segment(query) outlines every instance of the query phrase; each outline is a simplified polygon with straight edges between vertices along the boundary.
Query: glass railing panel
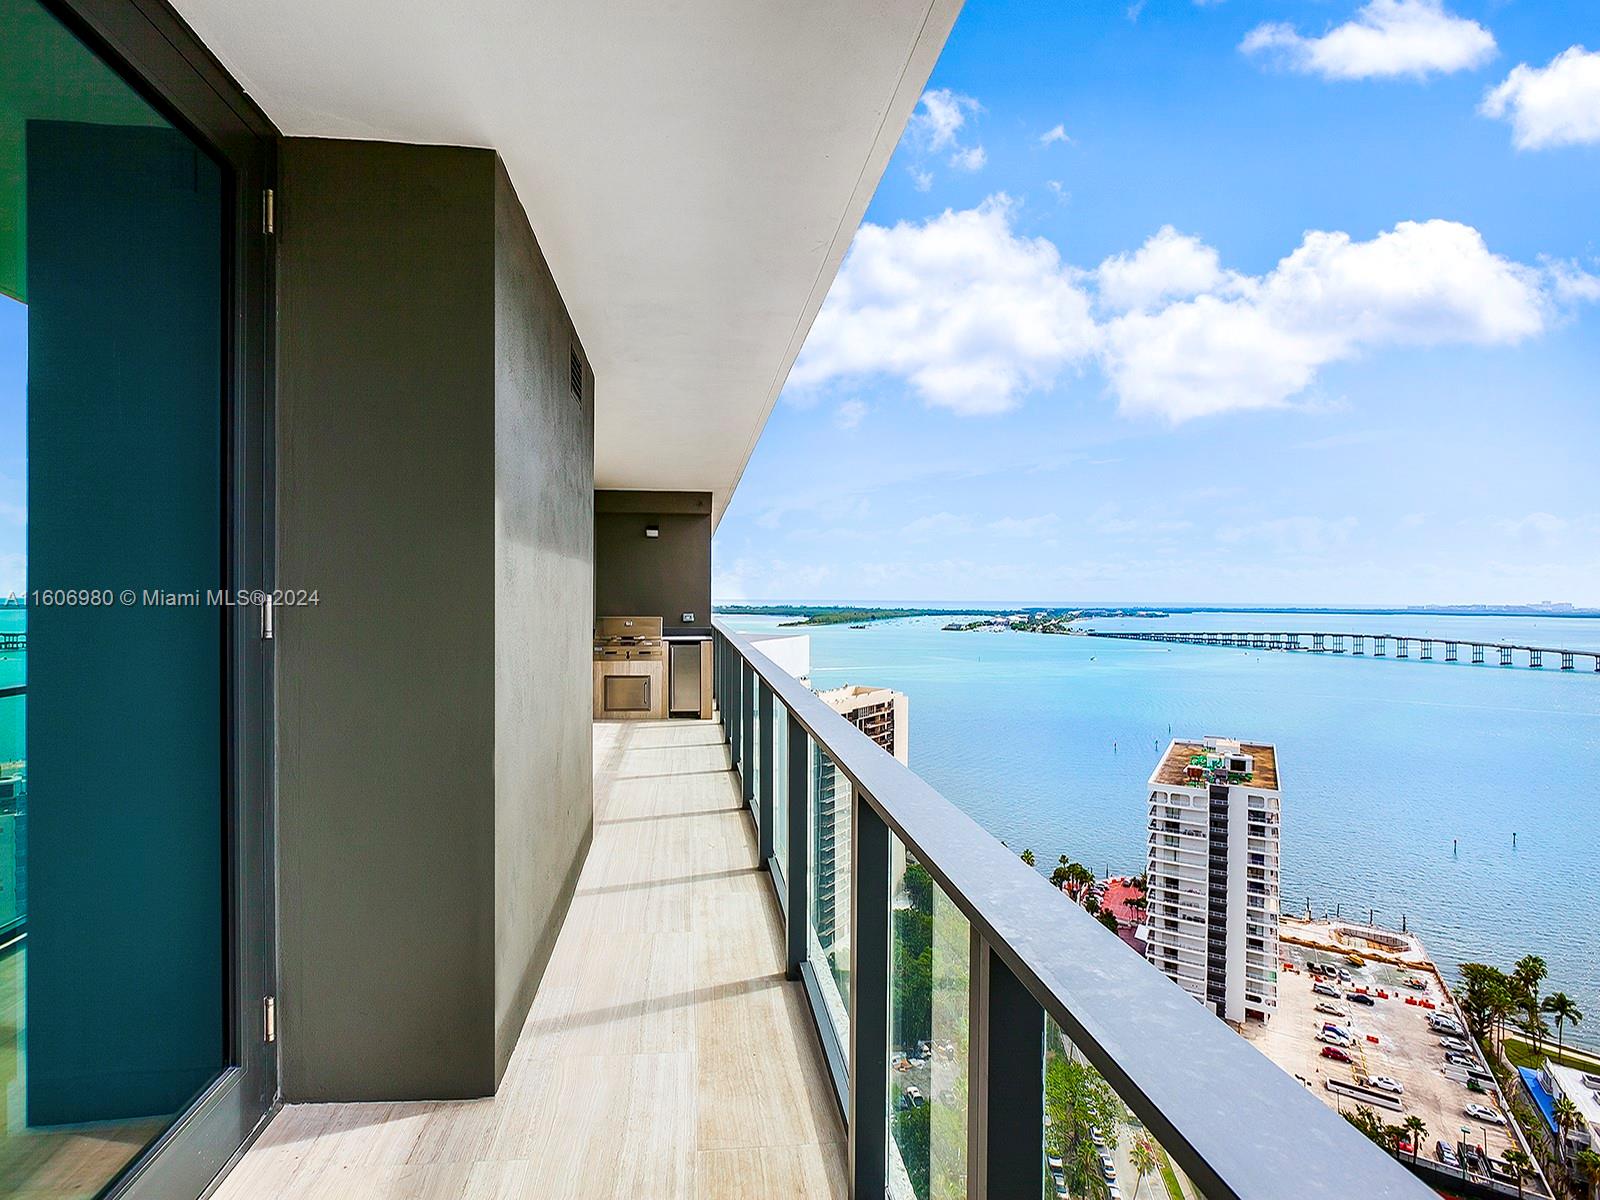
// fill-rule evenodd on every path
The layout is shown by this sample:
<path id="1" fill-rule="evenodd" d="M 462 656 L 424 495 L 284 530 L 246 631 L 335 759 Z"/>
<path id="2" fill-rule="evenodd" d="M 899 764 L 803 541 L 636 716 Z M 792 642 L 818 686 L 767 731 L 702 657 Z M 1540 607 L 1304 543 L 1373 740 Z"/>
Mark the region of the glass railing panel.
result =
<path id="1" fill-rule="evenodd" d="M 813 743 L 810 827 L 809 862 L 810 896 L 808 958 L 815 968 L 825 1007 L 847 1058 L 849 1038 L 851 880 L 852 784 L 827 753 Z"/>
<path id="2" fill-rule="evenodd" d="M 773 773 L 773 853 L 780 871 L 786 876 L 788 872 L 788 752 L 788 711 L 780 702 L 774 700 L 773 707 L 774 738 Z"/>
<path id="3" fill-rule="evenodd" d="M 27 776 L 25 754 L 25 720 L 26 702 L 22 655 L 0 655 L 0 952 L 25 928 L 27 915 L 26 866 Z"/>
<path id="4" fill-rule="evenodd" d="M 890 994 L 890 1106 L 889 1189 L 892 1200 L 964 1200 L 967 1194 L 971 932 L 966 919 L 931 876 L 898 839 L 891 838 L 892 919 Z"/>
<path id="5" fill-rule="evenodd" d="M 1046 1196 L 1059 1200 L 1116 1200 L 1135 1196 L 1179 1200 L 1207 1200 L 1197 1186 L 1187 1178 L 1148 1129 L 1052 1019 L 1045 1021 L 1045 1100 Z"/>
<path id="6" fill-rule="evenodd" d="M 748 710 L 752 733 L 749 743 L 750 747 L 750 756 L 746 771 L 747 791 L 751 798 L 751 809 L 759 823 L 760 812 L 762 771 L 764 766 L 762 762 L 762 731 L 759 701 L 759 684 L 755 688 L 756 696 L 749 705 Z"/>

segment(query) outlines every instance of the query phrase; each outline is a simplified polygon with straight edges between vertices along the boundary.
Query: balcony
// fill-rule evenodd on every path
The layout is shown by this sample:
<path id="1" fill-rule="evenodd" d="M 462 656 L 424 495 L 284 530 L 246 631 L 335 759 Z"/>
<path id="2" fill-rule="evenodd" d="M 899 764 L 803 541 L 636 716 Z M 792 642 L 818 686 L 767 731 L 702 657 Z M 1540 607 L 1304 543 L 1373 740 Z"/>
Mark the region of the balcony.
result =
<path id="1" fill-rule="evenodd" d="M 1282 1196 L 1285 1179 L 1307 1200 L 1355 1195 L 1421 1200 L 1428 1191 L 1191 998 L 1205 992 L 1204 968 L 1176 958 L 1181 988 L 1122 944 L 918 778 L 737 635 L 719 626 L 714 686 L 725 720 L 596 725 L 594 841 L 543 981 L 496 1097 L 472 1102 L 288 1105 L 215 1193 L 224 1200 L 360 1195 L 777 1196 L 925 1197 L 930 1174 L 954 1183 L 948 1195 L 1038 1195 L 1070 1122 L 1046 1122 L 1046 1079 L 1073 1065 L 1102 1079 L 1127 1105 L 1127 1136 L 1158 1138 L 1174 1165 L 1208 1199 Z M 920 1016 L 897 953 L 915 912 L 927 913 L 934 976 Z M 840 853 L 825 881 L 815 876 L 819 761 L 834 768 L 834 830 Z M 925 1105 L 945 1112 L 921 1142 L 904 1136 L 909 1114 Z M 830 900 L 838 912 L 831 945 L 820 942 L 815 918 Z"/>

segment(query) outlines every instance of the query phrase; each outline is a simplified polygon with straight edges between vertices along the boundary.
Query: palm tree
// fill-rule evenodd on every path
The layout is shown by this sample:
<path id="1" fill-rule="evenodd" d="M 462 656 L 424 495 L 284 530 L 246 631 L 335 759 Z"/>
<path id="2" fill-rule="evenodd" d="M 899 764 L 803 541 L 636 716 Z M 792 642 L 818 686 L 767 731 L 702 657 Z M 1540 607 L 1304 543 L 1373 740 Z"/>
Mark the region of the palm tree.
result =
<path id="1" fill-rule="evenodd" d="M 1050 878 L 1051 884 L 1059 889 L 1066 883 L 1069 877 L 1069 858 L 1063 853 L 1058 860 L 1058 865 L 1052 871 Z"/>
<path id="2" fill-rule="evenodd" d="M 1423 1140 L 1427 1137 L 1428 1128 L 1425 1121 L 1418 1115 L 1414 1113 L 1406 1117 L 1402 1126 L 1410 1136 L 1413 1149 L 1413 1161 L 1415 1162 Z"/>
<path id="3" fill-rule="evenodd" d="M 1137 1200 L 1143 1179 L 1147 1176 L 1155 1174 L 1158 1168 L 1156 1152 L 1149 1138 L 1140 1138 L 1130 1149 L 1129 1154 L 1130 1163 L 1136 1172 L 1136 1184 L 1132 1200 Z"/>
<path id="4" fill-rule="evenodd" d="M 1564 1028 L 1568 1025 L 1575 1027 L 1581 1023 L 1583 1016 L 1575 1001 L 1565 992 L 1559 991 L 1543 999 L 1541 1007 L 1543 1012 L 1550 1014 L 1555 1020 L 1558 1042 L 1557 1062 L 1561 1061 L 1564 1051 Z"/>
<path id="5" fill-rule="evenodd" d="M 1020 858 L 1027 866 L 1031 867 L 1035 866 L 1036 860 L 1035 856 L 1031 848 L 1025 848 L 1021 853 Z"/>
<path id="6" fill-rule="evenodd" d="M 1566 1159 L 1568 1139 L 1582 1119 L 1581 1111 L 1570 1097 L 1563 1095 L 1555 1100 L 1552 1107 L 1552 1115 L 1560 1135 L 1559 1150 L 1562 1161 Z"/>
<path id="7" fill-rule="evenodd" d="M 1073 863 L 1069 865 L 1070 881 L 1075 887 L 1077 897 L 1081 904 L 1089 894 L 1096 881 L 1096 877 L 1091 869 L 1081 863 Z"/>
<path id="8" fill-rule="evenodd" d="M 1515 1006 L 1528 1015 L 1529 1031 L 1536 1053 L 1540 1046 L 1539 1017 L 1540 1003 L 1539 988 L 1548 973 L 1545 961 L 1538 955 L 1529 954 L 1522 957 L 1514 966 L 1510 976 Z"/>
<path id="9" fill-rule="evenodd" d="M 1512 1147 L 1504 1152 L 1503 1160 L 1515 1176 L 1519 1197 L 1523 1195 L 1523 1182 L 1532 1172 L 1532 1161 L 1520 1148 Z"/>

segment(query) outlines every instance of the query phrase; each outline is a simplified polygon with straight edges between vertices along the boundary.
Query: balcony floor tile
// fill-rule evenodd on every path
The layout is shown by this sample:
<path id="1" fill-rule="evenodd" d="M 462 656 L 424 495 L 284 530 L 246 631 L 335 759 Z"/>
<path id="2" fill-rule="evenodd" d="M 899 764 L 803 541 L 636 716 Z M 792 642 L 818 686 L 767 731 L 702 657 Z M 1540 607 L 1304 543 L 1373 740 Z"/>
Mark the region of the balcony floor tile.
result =
<path id="1" fill-rule="evenodd" d="M 677 721 L 600 724 L 595 727 L 595 833 L 571 909 L 497 1097 L 475 1102 L 286 1106 L 215 1194 L 218 1200 L 449 1200 L 762 1197 L 839 1198 L 846 1196 L 844 1136 L 800 986 L 783 980 L 782 920 L 768 877 L 757 868 L 755 839 L 715 723 Z"/>

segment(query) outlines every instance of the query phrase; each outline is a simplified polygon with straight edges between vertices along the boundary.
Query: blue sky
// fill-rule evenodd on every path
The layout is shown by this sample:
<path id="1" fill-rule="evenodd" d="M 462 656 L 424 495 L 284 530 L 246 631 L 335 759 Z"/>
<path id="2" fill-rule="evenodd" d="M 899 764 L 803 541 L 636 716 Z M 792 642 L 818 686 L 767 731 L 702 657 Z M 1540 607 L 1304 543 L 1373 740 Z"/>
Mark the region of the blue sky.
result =
<path id="1" fill-rule="evenodd" d="M 1263 3 L 1241 0 L 1010 4 L 969 0 L 714 540 L 717 600 L 1350 603 L 1600 602 L 1600 6 L 1538 0 Z"/>

